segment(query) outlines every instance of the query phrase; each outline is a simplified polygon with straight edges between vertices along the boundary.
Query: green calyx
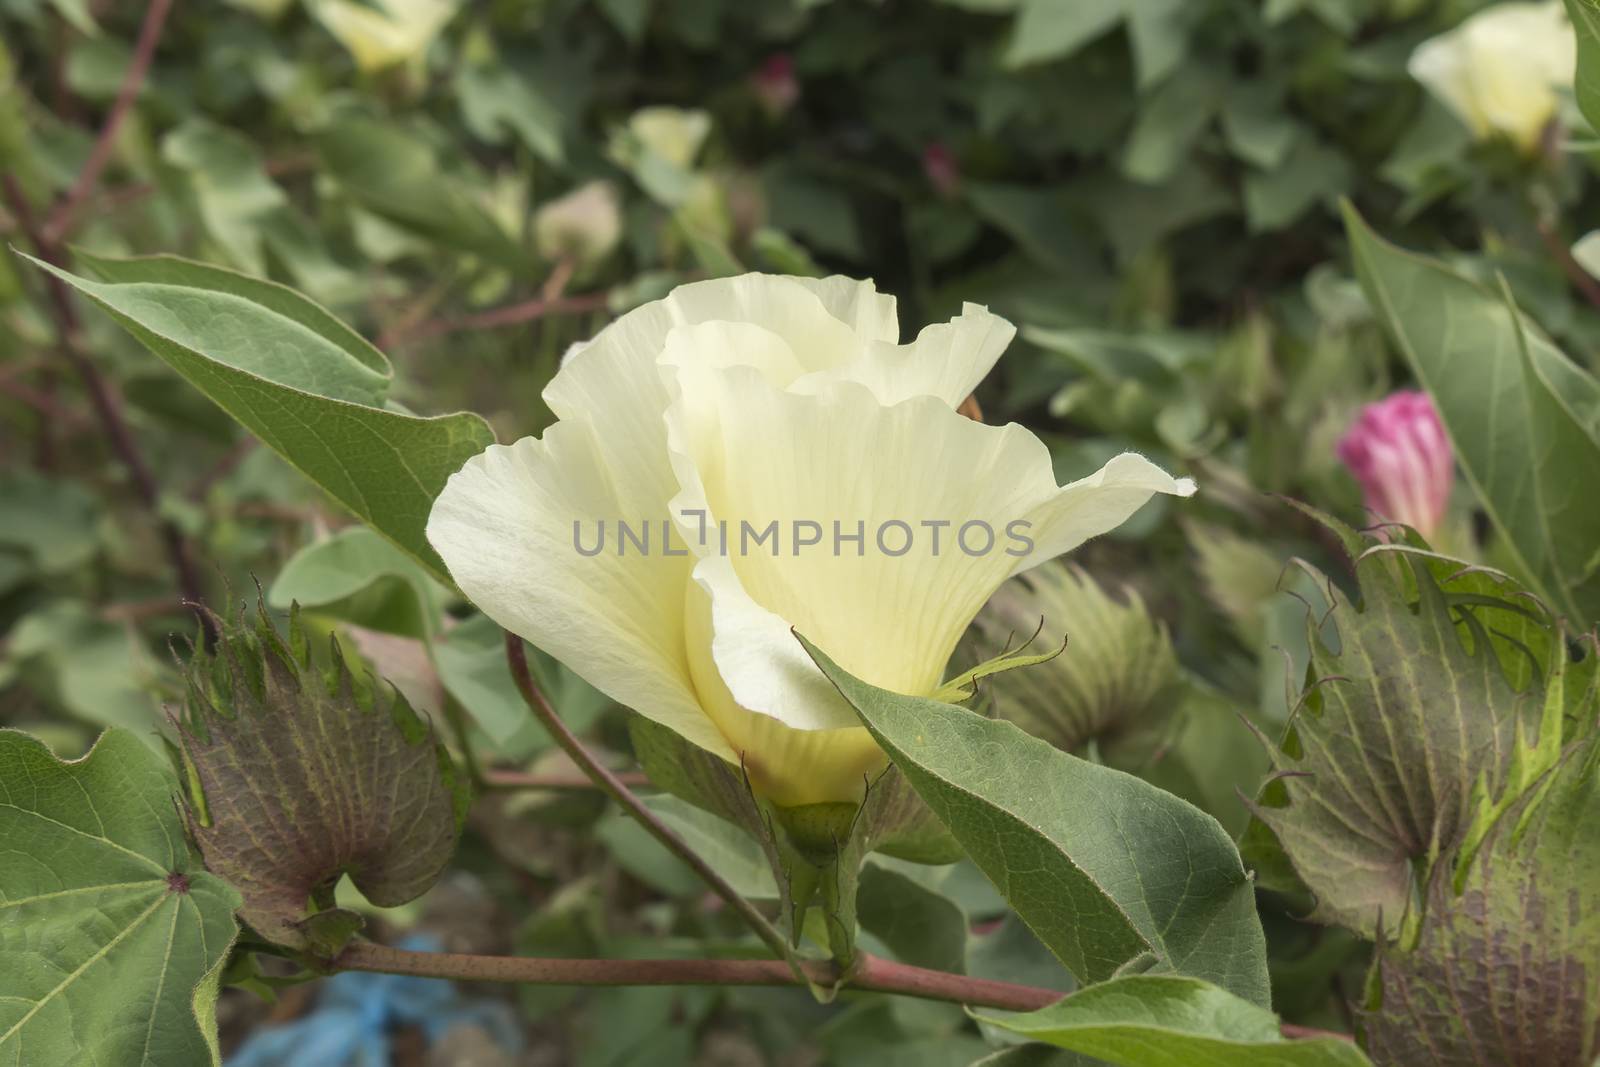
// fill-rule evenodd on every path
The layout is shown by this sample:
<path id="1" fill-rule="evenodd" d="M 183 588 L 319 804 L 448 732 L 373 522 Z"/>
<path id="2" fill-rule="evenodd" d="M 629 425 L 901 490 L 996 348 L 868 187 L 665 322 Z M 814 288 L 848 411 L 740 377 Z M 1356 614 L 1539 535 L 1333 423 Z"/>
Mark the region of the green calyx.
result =
<path id="1" fill-rule="evenodd" d="M 801 945 L 812 908 L 820 918 L 829 954 L 845 973 L 854 955 L 857 932 L 856 895 L 863 864 L 872 851 L 917 863 L 940 864 L 954 862 L 963 852 L 892 766 L 868 783 L 860 804 L 842 802 L 782 807 L 756 795 L 741 768 L 698 748 L 660 724 L 636 715 L 629 723 L 636 756 L 654 784 L 689 803 L 739 826 L 756 842 L 773 873 L 783 925 L 797 949 Z"/>

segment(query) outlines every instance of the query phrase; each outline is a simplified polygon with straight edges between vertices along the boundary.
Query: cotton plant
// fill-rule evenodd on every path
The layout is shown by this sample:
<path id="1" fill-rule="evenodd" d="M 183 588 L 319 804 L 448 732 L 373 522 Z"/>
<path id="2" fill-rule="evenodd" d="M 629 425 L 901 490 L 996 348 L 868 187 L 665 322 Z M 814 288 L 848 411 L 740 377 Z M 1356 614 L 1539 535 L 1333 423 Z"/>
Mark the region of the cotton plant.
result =
<path id="1" fill-rule="evenodd" d="M 988 1027 L 1115 1064 L 1226 1062 L 1346 1067 L 1483 1062 L 1591 1067 L 1600 946 L 1584 887 L 1600 876 L 1600 834 L 1592 814 L 1600 756 L 1600 670 L 1585 633 L 1600 617 L 1583 497 L 1541 455 L 1600 461 L 1587 412 L 1600 388 L 1499 294 L 1377 240 L 1352 214 L 1349 230 L 1360 282 L 1428 394 L 1404 393 L 1360 415 L 1342 450 L 1384 525 L 1368 534 L 1307 508 L 1303 518 L 1345 556 L 1340 576 L 1294 562 L 1326 602 L 1305 613 L 1306 687 L 1263 751 L 1273 769 L 1248 796 L 1249 822 L 1238 841 L 1215 817 L 1155 783 L 1092 757 L 1120 727 L 1163 728 L 1185 688 L 1181 639 L 1135 599 L 1054 562 L 1161 497 L 1186 514 L 1196 484 L 1131 451 L 1063 485 L 1047 445 L 1023 426 L 982 423 L 969 399 L 1014 340 L 1012 324 L 976 303 L 902 341 L 896 300 L 868 281 L 748 274 L 691 282 L 625 313 L 567 356 L 542 395 L 556 422 L 507 445 L 475 414 L 418 415 L 391 400 L 387 358 L 316 303 L 278 284 L 176 257 L 79 257 L 94 279 L 38 261 L 390 542 L 378 573 L 415 591 L 448 582 L 490 631 L 465 673 L 448 674 L 447 636 L 430 645 L 446 684 L 508 682 L 528 710 L 515 726 L 545 731 L 599 788 L 722 903 L 696 920 L 750 931 L 710 959 L 481 956 L 381 944 L 334 892 L 345 875 L 375 904 L 403 907 L 450 865 L 483 766 L 494 747 L 464 728 L 445 734 L 292 607 L 286 634 L 270 612 L 204 614 L 162 740 L 113 729 L 84 760 L 61 761 L 28 735 L 0 730 L 0 843 L 29 862 L 0 864 L 0 1004 L 31 1006 L 0 1015 L 0 1060 L 218 1063 L 213 1007 L 224 983 L 260 987 L 254 954 L 284 958 L 303 977 L 347 970 L 558 985 L 794 984 L 826 1004 L 846 989 L 969 1004 Z M 1261 889 L 1305 902 L 1308 921 L 1344 927 L 1375 959 L 1355 1018 L 1360 1039 L 1283 1027 L 1273 1009 Z M 965 973 L 971 923 L 927 870 L 960 860 L 979 872 L 1077 991 Z M 556 662 L 626 711 L 633 756 L 660 794 L 643 798 L 576 734 Z M 1457 464 L 1491 513 L 1518 573 L 1466 565 L 1431 546 Z M 1528 438 L 1532 458 L 1510 481 L 1479 434 L 1484 409 Z M 1026 728 L 983 713 L 985 691 L 1028 701 Z M 976 618 L 990 657 L 962 670 L 951 661 Z M 381 1046 L 382 1030 L 366 1020 L 340 1054 Z M 443 624 L 430 591 L 413 602 L 425 632 Z M 136 1060 L 117 1052 L 141 1028 L 155 1051 Z M 1539 963 L 1522 986 L 1499 981 L 1516 959 Z M 1517 1027 L 1528 1011 L 1559 1003 L 1545 1027 Z M 530 669 L 525 640 L 549 657 Z"/>
<path id="2" fill-rule="evenodd" d="M 1453 113 L 1478 138 L 1504 137 L 1524 153 L 1535 152 L 1547 127 L 1557 117 L 1563 93 L 1572 91 L 1576 67 L 1576 36 L 1560 0 L 1545 0 L 1541 2 L 1495 4 L 1476 13 L 1452 30 L 1423 42 L 1413 53 L 1407 66 L 1412 76 Z"/>

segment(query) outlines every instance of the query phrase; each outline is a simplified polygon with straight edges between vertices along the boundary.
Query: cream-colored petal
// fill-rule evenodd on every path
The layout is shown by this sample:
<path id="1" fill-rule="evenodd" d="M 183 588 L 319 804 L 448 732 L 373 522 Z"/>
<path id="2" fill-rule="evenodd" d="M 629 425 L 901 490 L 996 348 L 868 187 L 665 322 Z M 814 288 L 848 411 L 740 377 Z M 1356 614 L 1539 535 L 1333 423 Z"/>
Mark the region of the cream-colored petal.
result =
<path id="1" fill-rule="evenodd" d="M 668 413 L 682 491 L 673 502 L 675 516 L 697 508 L 726 531 L 726 551 L 714 525 L 707 544 L 685 537 L 701 557 L 693 576 L 712 597 L 712 656 L 736 703 L 800 729 L 837 729 L 856 720 L 788 634 L 794 626 L 859 678 L 900 693 L 930 693 L 937 687 L 955 643 L 983 603 L 1009 574 L 1115 526 L 1155 492 L 1192 492 L 1137 456 L 1119 457 L 1092 478 L 1057 488 L 1046 447 L 1021 426 L 990 427 L 965 419 L 939 398 L 924 395 L 887 407 L 859 383 L 840 382 L 811 395 L 777 390 L 748 367 L 700 374 L 693 403 L 675 403 Z M 778 525 L 776 541 L 755 540 L 774 520 Z M 820 535 L 821 544 L 799 544 Z"/>
<path id="2" fill-rule="evenodd" d="M 829 313 L 848 326 L 865 341 L 898 344 L 900 334 L 896 298 L 889 294 L 878 293 L 872 280 L 862 281 L 839 275 L 822 278 L 798 277 L 792 279 L 815 294 Z"/>
<path id="3" fill-rule="evenodd" d="M 687 597 L 686 632 L 691 673 L 701 705 L 737 755 L 756 792 L 782 806 L 791 807 L 814 803 L 859 799 L 867 781 L 883 768 L 887 759 L 867 732 L 852 716 L 840 729 L 797 730 L 770 716 L 749 711 L 735 702 L 712 657 L 711 597 L 696 584 Z M 814 688 L 819 678 L 814 668 L 797 678 L 797 683 Z M 834 700 L 838 694 L 824 690 L 823 697 Z"/>
<path id="4" fill-rule="evenodd" d="M 800 368 L 807 372 L 829 369 L 859 355 L 865 341 L 851 327 L 830 312 L 818 295 L 798 278 L 748 273 L 741 276 L 694 283 L 676 288 L 664 303 L 676 326 L 719 321 L 738 322 L 758 326 L 780 337 L 792 350 Z M 789 380 L 778 380 L 775 384 L 788 385 Z"/>
<path id="5" fill-rule="evenodd" d="M 655 366 L 666 346 L 668 335 L 674 328 L 719 322 L 748 324 L 777 336 L 789 347 L 796 362 L 783 373 L 819 371 L 859 355 L 863 343 L 851 328 L 831 313 L 803 279 L 750 273 L 740 277 L 712 279 L 680 286 L 663 299 L 640 306 L 608 325 L 579 351 L 570 354 L 543 394 L 546 401 L 559 418 L 583 417 L 622 402 L 628 409 L 629 419 L 664 410 L 668 399 Z M 727 363 L 721 346 L 713 346 L 711 363 Z M 687 365 L 693 350 L 679 349 L 673 361 Z M 662 439 L 658 419 L 651 420 L 656 439 Z M 785 377 L 777 383 L 786 386 L 793 377 Z"/>
<path id="6" fill-rule="evenodd" d="M 1532 150 L 1559 107 L 1559 92 L 1571 87 L 1575 70 L 1575 34 L 1560 2 L 1497 4 L 1482 10 L 1451 31 L 1424 42 L 1414 52 L 1408 67 L 1412 75 L 1461 118 L 1479 137 L 1501 132 L 1526 150 Z"/>
<path id="7" fill-rule="evenodd" d="M 1488 122 L 1480 109 L 1470 83 L 1470 70 L 1463 43 L 1451 33 L 1427 40 L 1416 48 L 1408 63 L 1408 72 L 1436 98 L 1455 114 L 1475 135 L 1482 136 L 1491 131 Z"/>
<path id="8" fill-rule="evenodd" d="M 1120 526 L 1157 494 L 1187 497 L 1195 491 L 1193 480 L 1173 477 L 1137 453 L 1122 453 L 1112 458 L 1095 473 L 1056 489 L 1028 514 L 1035 548 L 1016 561 L 1012 574 L 1022 572 L 1073 550 L 1084 542 Z"/>
<path id="9" fill-rule="evenodd" d="M 1559 4 L 1508 4 L 1486 11 L 1462 27 L 1464 45 L 1475 104 L 1488 126 L 1505 134 L 1526 150 L 1533 148 L 1560 105 L 1557 87 L 1570 87 L 1575 60 L 1575 38 Z"/>
<path id="10" fill-rule="evenodd" d="M 699 705 L 690 675 L 684 639 L 685 597 L 693 559 L 662 552 L 662 510 L 654 501 L 631 498 L 620 490 L 627 480 L 605 462 L 600 445 L 585 422 L 567 421 L 551 426 L 542 439 L 526 438 L 510 446 L 493 445 L 452 476 L 431 511 L 426 534 L 464 594 L 496 622 L 555 656 L 602 692 L 678 732 L 694 744 L 732 760 L 733 753 Z M 616 520 L 651 523 L 648 554 L 617 539 Z M 596 546 L 598 520 L 604 520 L 606 538 L 598 555 L 582 554 Z"/>
<path id="11" fill-rule="evenodd" d="M 889 404 L 920 395 L 939 397 L 952 407 L 959 406 L 986 376 L 1015 335 L 1014 325 L 979 305 L 967 303 L 959 317 L 925 327 L 912 343 L 902 346 L 884 342 L 871 343 L 860 356 L 837 367 L 810 375 L 795 384 L 796 391 L 815 392 L 836 381 L 857 381 L 869 387 L 882 403 Z"/>
<path id="12" fill-rule="evenodd" d="M 672 327 L 663 345 L 658 367 L 667 369 L 673 379 L 737 365 L 753 367 L 767 380 L 776 384 L 790 382 L 806 373 L 792 346 L 777 333 L 766 327 L 749 322 L 731 321 L 708 321 Z"/>

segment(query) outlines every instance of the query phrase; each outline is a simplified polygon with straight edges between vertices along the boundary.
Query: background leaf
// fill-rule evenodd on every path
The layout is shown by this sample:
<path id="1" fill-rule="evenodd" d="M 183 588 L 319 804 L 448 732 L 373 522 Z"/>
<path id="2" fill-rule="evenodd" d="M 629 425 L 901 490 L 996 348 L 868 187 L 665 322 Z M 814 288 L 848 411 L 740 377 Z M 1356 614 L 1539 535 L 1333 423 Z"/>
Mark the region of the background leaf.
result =
<path id="1" fill-rule="evenodd" d="M 466 413 L 424 418 L 380 407 L 388 376 L 384 358 L 320 307 L 289 289 L 214 267 L 165 256 L 126 260 L 88 259 L 109 284 L 90 281 L 38 261 L 33 261 L 97 303 L 150 350 L 341 503 L 447 582 L 447 574 L 424 535 L 427 514 L 448 476 L 494 440 L 492 432 L 481 417 Z"/>

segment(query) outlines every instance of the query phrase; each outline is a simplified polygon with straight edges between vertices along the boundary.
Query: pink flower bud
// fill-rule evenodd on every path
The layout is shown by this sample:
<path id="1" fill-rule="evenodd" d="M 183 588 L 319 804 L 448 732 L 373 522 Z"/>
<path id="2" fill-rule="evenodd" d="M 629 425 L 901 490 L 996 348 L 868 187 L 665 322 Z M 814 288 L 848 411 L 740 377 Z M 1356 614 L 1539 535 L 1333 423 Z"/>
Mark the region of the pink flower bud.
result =
<path id="1" fill-rule="evenodd" d="M 960 176 L 957 161 L 948 147 L 943 142 L 932 142 L 925 147 L 922 156 L 922 164 L 925 176 L 941 196 L 949 197 L 953 195 L 959 186 Z"/>
<path id="2" fill-rule="evenodd" d="M 783 114 L 799 99 L 800 85 L 795 76 L 793 58 L 786 53 L 776 53 L 767 58 L 752 77 L 753 89 L 764 110 L 774 118 Z"/>
<path id="3" fill-rule="evenodd" d="M 1452 449 L 1436 409 L 1426 392 L 1404 389 L 1365 407 L 1337 445 L 1338 455 L 1362 486 L 1366 506 L 1380 519 L 1409 525 L 1426 538 L 1432 539 L 1442 530 L 1453 483 L 1454 469 Z"/>

